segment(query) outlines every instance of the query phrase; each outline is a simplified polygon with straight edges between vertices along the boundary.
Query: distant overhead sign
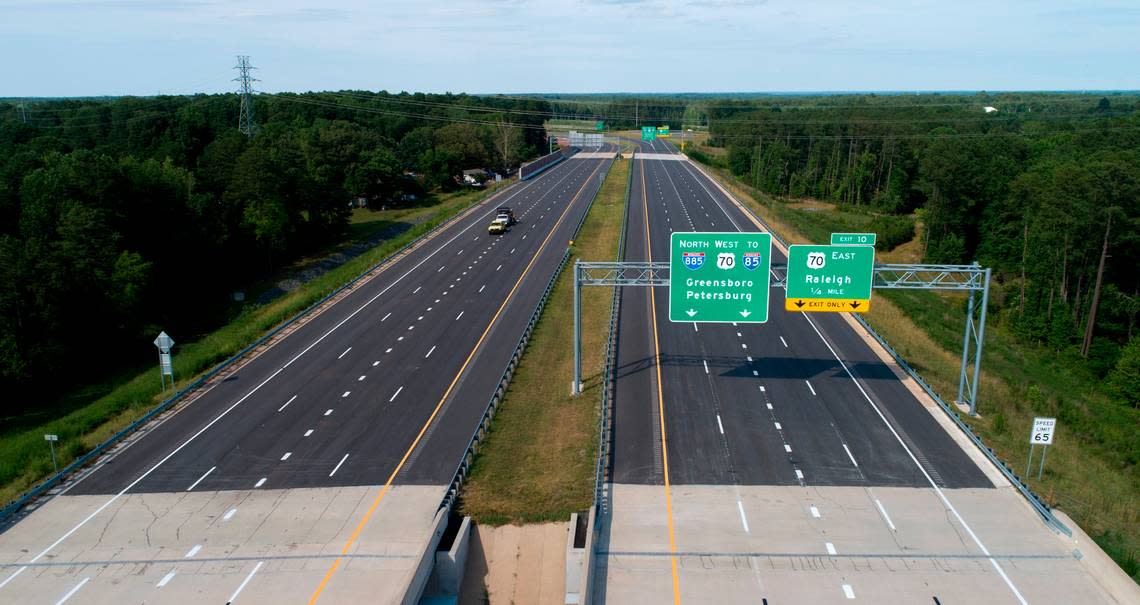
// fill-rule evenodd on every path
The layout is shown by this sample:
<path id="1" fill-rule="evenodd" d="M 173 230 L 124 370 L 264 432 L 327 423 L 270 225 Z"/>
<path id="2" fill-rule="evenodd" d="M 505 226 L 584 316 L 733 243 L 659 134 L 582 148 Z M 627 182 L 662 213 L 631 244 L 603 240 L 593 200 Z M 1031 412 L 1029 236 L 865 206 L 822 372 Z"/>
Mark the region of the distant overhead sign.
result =
<path id="1" fill-rule="evenodd" d="M 876 233 L 831 233 L 831 245 L 869 245 L 874 246 L 876 243 Z"/>
<path id="2" fill-rule="evenodd" d="M 601 131 L 605 129 L 605 122 L 600 120 L 595 122 L 595 129 L 599 131 Z"/>
<path id="3" fill-rule="evenodd" d="M 723 233 L 705 233 L 673 232 L 671 236 L 669 310 L 669 319 L 674 322 L 751 323 L 765 323 L 768 317 L 771 252 L 771 235 L 767 233 L 733 232 Z"/>
<path id="4" fill-rule="evenodd" d="M 874 246 L 840 245 L 835 246 L 813 245 L 791 245 L 789 249 L 785 309 L 789 311 L 822 312 L 868 312 L 870 305 L 874 259 Z"/>
<path id="5" fill-rule="evenodd" d="M 657 136 L 657 131 L 656 127 L 650 126 L 642 126 L 642 140 L 649 141 L 655 140 Z"/>
<path id="6" fill-rule="evenodd" d="M 663 126 L 658 126 L 656 130 L 658 137 L 666 138 L 670 137 L 670 127 L 667 125 Z"/>

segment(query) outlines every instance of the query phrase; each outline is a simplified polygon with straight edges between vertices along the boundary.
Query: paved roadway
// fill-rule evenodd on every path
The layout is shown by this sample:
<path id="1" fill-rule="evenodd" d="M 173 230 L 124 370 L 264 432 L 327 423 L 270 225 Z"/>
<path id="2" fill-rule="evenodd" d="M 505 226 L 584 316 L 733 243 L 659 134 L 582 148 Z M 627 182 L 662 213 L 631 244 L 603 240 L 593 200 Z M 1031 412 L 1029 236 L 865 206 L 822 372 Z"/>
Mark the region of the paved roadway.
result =
<path id="1" fill-rule="evenodd" d="M 65 596 L 79 602 L 180 602 L 226 598 L 240 592 L 243 602 L 278 602 L 282 592 L 297 600 L 335 593 L 321 602 L 352 602 L 360 594 L 385 599 L 396 595 L 476 426 L 531 313 L 604 176 L 609 160 L 594 157 L 564 161 L 535 179 L 506 188 L 248 364 L 0 537 L 0 602 L 54 603 Z M 390 575 L 336 573 L 342 551 L 361 558 L 375 555 Z M 512 206 L 520 221 L 504 236 L 489 236 L 485 229 L 499 204 Z M 210 560 L 212 564 L 189 572 L 165 560 Z M 128 574 L 118 562 L 127 560 L 140 572 Z M 68 567 L 49 566 L 47 562 L 70 561 Z"/>
<path id="2" fill-rule="evenodd" d="M 786 313 L 782 289 L 770 290 L 770 321 L 764 325 L 669 323 L 667 288 L 626 288 L 621 309 L 613 443 L 612 512 L 604 527 L 597 595 L 612 603 L 635 599 L 699 603 L 825 602 L 872 596 L 873 602 L 933 602 L 960 597 L 977 602 L 1018 603 L 1027 596 L 1066 595 L 1078 602 L 1103 602 L 1106 595 L 1072 568 L 1077 564 L 996 473 L 950 429 L 939 410 L 922 401 L 872 347 L 868 338 L 842 315 Z M 676 154 L 664 141 L 641 143 L 647 158 L 634 163 L 625 260 L 666 261 L 672 231 L 759 231 L 758 225 L 703 173 Z M 1041 580 L 1075 575 L 1081 578 L 1060 589 Z M 915 573 L 882 575 L 883 566 Z M 774 263 L 787 262 L 784 252 L 774 247 Z M 1011 554 L 1003 560 L 987 556 L 991 551 Z"/>

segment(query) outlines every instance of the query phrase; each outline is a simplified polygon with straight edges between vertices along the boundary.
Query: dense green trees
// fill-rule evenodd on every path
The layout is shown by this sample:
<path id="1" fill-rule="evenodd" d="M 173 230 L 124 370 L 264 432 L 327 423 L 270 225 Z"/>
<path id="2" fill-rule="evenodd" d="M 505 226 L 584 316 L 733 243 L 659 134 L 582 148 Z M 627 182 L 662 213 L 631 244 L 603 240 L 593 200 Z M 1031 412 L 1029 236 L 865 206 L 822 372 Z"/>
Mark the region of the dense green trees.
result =
<path id="1" fill-rule="evenodd" d="M 227 311 L 229 294 L 291 259 L 333 241 L 345 228 L 351 200 L 360 197 L 377 206 L 400 205 L 431 187 L 455 188 L 462 169 L 484 167 L 505 172 L 545 147 L 541 113 L 548 110 L 544 102 L 446 95 L 345 93 L 258 96 L 255 109 L 261 121 L 257 137 L 246 139 L 235 128 L 239 100 L 233 95 L 52 101 L 28 104 L 26 124 L 14 105 L 0 102 L 0 387 L 13 396 L 4 398 L 8 413 L 24 408 L 23 393 L 50 394 L 129 363 L 149 359 L 149 341 L 160 326 L 188 337 L 217 325 Z"/>
<path id="2" fill-rule="evenodd" d="M 1135 271 L 1140 245 L 1140 103 L 1135 95 L 1118 95 L 1111 99 L 1071 94 L 1023 94 L 983 95 L 862 96 L 771 99 L 710 105 L 712 144 L 727 147 L 726 167 L 755 186 L 772 194 L 815 197 L 885 215 L 920 212 L 925 261 L 939 263 L 980 262 L 995 269 L 997 318 L 1008 323 L 1022 338 L 1085 358 L 1089 370 L 1102 377 L 1113 371 L 1124 345 L 1134 336 L 1140 278 Z"/>

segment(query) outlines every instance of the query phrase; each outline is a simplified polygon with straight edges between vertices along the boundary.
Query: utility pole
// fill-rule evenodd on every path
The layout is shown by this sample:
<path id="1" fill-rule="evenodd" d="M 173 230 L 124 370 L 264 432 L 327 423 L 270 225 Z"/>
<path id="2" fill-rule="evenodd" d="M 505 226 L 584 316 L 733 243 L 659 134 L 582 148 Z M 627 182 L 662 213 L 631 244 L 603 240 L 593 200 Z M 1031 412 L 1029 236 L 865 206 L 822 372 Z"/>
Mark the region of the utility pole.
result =
<path id="1" fill-rule="evenodd" d="M 1087 359 L 1089 354 L 1099 302 L 1103 273 L 1108 250 L 1109 238 L 1112 220 L 1111 208 L 1107 218 L 1106 227 L 1094 290 L 1092 302 L 1082 345 L 1081 354 Z"/>
<path id="2" fill-rule="evenodd" d="M 250 73 L 255 68 L 250 65 L 249 56 L 237 55 L 238 64 L 233 68 L 239 70 L 239 76 L 233 80 L 239 82 L 240 86 L 239 92 L 241 99 L 239 118 L 239 131 L 249 137 L 254 136 L 256 129 L 254 121 L 252 101 L 253 90 L 252 83 L 259 80 L 252 77 Z"/>
<path id="3" fill-rule="evenodd" d="M 19 106 L 20 113 L 21 119 L 23 124 L 27 124 L 26 107 L 25 103 L 21 102 Z"/>

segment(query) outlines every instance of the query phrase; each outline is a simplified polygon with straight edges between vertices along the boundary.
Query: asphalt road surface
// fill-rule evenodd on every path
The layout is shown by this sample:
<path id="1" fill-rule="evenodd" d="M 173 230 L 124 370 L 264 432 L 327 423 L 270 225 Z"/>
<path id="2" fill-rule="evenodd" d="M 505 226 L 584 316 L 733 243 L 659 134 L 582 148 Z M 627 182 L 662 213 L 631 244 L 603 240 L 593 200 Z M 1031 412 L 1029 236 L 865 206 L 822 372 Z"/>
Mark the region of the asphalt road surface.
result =
<path id="1" fill-rule="evenodd" d="M 660 350 L 663 407 L 657 404 L 653 317 L 648 288 L 627 288 L 622 305 L 617 376 L 613 482 L 632 484 L 664 483 L 658 408 L 664 408 L 670 482 L 674 484 L 733 485 L 929 486 L 927 475 L 940 487 L 987 487 L 993 485 L 854 330 L 837 315 L 785 312 L 782 288 L 770 289 L 770 315 L 767 324 L 713 324 L 671 323 L 668 319 L 668 288 L 657 287 L 655 316 Z M 635 161 L 625 261 L 667 261 L 671 231 L 758 231 L 757 227 L 702 174 L 684 161 L 645 160 Z M 643 143 L 642 152 L 673 153 L 671 145 L 660 141 Z M 773 246 L 773 263 L 787 262 L 782 253 Z M 918 460 L 913 459 L 892 433 L 897 433 Z"/>

